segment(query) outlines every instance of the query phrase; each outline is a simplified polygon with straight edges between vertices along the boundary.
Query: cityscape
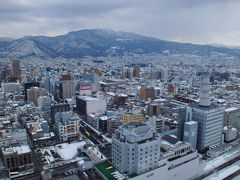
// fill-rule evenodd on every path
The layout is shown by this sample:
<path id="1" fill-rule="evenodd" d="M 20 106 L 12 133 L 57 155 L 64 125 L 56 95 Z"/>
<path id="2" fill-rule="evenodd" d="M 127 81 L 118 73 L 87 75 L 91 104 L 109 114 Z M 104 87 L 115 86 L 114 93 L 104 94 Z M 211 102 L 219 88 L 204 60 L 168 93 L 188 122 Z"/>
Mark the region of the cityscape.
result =
<path id="1" fill-rule="evenodd" d="M 150 5 L 139 3 L 120 4 L 103 3 L 90 6 L 94 11 L 87 8 L 89 3 L 61 2 L 58 7 L 62 12 L 56 10 L 52 5 L 57 6 L 56 2 L 39 4 L 28 1 L 19 1 L 15 4 L 10 1 L 3 3 L 0 9 L 0 19 L 4 20 L 0 26 L 0 180 L 141 180 L 240 180 L 240 46 L 233 40 L 224 41 L 220 42 L 205 36 L 190 39 L 176 30 L 162 35 L 167 40 L 163 40 L 156 35 L 154 28 L 158 29 L 158 25 L 138 30 L 141 24 L 134 26 L 126 19 L 126 24 L 119 20 L 120 28 L 113 23 L 113 19 L 128 13 L 125 6 L 136 12 L 144 6 L 155 12 L 154 17 L 160 17 L 158 9 L 167 14 L 173 12 L 163 8 L 172 5 L 161 1 L 157 9 Z M 27 12 L 29 17 L 17 30 L 11 33 L 12 19 Z M 193 18 L 198 14 L 194 3 L 183 8 L 176 1 L 173 6 L 177 16 L 179 8 L 193 13 Z M 49 24 L 45 25 L 44 20 L 50 18 L 61 21 L 61 27 L 56 24 L 56 30 L 50 29 L 53 34 L 45 33 L 44 28 L 54 28 Z M 82 28 L 74 28 L 75 14 L 87 21 L 93 20 L 94 26 L 90 23 Z M 8 4 L 10 14 L 17 6 L 19 13 L 6 18 L 4 13 L 8 13 Z M 32 24 L 37 15 L 41 19 L 41 23 L 30 28 L 28 23 Z M 139 12 L 139 18 L 146 27 L 149 20 Z M 195 5 L 204 9 L 205 5 L 196 3 Z M 116 17 L 115 8 L 119 10 L 120 15 Z M 230 8 L 233 4 L 227 3 L 225 8 Z M 72 18 L 72 22 L 65 23 L 64 18 L 68 20 Z M 105 17 L 105 11 L 113 16 Z M 212 9 L 213 3 L 206 7 Z M 83 11 L 79 14 L 78 7 Z M 97 23 L 103 24 L 96 28 Z M 27 8 L 37 8 L 32 11 Z M 186 32 L 190 29 L 186 25 Z M 125 27 L 128 32 L 122 31 Z M 20 17 L 17 21 L 22 21 Z"/>

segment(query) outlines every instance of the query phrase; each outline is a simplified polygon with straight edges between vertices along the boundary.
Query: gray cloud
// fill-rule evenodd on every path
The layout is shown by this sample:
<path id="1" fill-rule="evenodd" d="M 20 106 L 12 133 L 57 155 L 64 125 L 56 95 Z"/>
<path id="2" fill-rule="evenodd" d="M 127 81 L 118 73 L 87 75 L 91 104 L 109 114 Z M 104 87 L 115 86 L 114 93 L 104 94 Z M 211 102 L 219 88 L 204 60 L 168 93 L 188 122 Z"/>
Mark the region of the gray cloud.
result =
<path id="1" fill-rule="evenodd" d="M 112 0 L 89 0 L 87 1 L 81 0 L 1 0 L 0 9 L 0 36 L 17 37 L 21 37 L 27 35 L 48 35 L 53 36 L 69 32 L 69 31 L 87 28 L 107 28 L 115 30 L 133 32 L 168 40 L 173 40 L 185 42 L 202 43 L 212 43 L 234 45 L 240 45 L 240 10 L 239 12 L 240 2 L 237 0 L 171 0 L 151 0 L 147 1 L 139 0 L 120 0 L 116 1 Z"/>

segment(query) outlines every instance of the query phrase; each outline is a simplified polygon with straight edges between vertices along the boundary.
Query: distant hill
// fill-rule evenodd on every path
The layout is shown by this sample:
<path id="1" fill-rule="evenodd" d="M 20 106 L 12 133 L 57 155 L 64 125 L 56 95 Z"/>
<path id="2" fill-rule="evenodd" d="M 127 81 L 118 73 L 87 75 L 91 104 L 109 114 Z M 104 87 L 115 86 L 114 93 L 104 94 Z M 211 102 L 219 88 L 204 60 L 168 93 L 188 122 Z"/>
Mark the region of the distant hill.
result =
<path id="1" fill-rule="evenodd" d="M 142 36 L 137 34 L 124 32 L 116 32 L 111 30 L 99 29 L 93 29 L 89 30 L 83 30 L 70 32 L 64 35 L 54 37 L 40 36 L 27 36 L 20 39 L 9 41 L 0 41 L 0 58 L 10 58 L 14 57 L 21 58 L 53 58 L 57 57 L 74 58 L 78 58 L 86 56 L 91 56 L 95 57 L 102 56 L 120 56 L 127 53 L 143 54 L 146 53 L 172 53 L 200 55 L 201 56 L 210 55 L 218 53 L 230 56 L 240 56 L 240 50 L 236 49 L 231 49 L 223 47 L 216 47 L 209 45 L 199 45 L 187 43 L 181 43 L 156 39 L 151 37 Z"/>

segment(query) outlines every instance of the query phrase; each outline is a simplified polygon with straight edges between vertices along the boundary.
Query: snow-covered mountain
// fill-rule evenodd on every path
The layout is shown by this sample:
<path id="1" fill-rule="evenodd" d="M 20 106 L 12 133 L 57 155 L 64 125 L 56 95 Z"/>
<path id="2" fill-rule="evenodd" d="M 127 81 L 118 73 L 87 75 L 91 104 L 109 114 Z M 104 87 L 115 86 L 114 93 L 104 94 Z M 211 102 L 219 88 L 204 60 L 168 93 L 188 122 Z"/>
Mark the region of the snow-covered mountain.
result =
<path id="1" fill-rule="evenodd" d="M 27 36 L 18 40 L 0 42 L 0 58 L 10 58 L 14 57 L 19 58 L 27 58 L 31 57 L 42 58 L 56 57 L 77 58 L 85 56 L 91 56 L 95 57 L 100 56 L 120 56 L 127 53 L 143 54 L 146 53 L 162 53 L 166 52 L 170 53 L 191 54 L 203 56 L 214 54 L 218 53 L 231 56 L 240 56 L 240 50 L 221 47 L 216 47 L 208 45 L 198 45 L 187 43 L 180 43 L 162 40 L 150 37 L 142 36 L 137 34 L 124 32 L 116 32 L 111 30 L 101 29 L 93 29 L 89 30 L 83 30 L 70 32 L 64 35 L 54 37 L 38 36 Z"/>

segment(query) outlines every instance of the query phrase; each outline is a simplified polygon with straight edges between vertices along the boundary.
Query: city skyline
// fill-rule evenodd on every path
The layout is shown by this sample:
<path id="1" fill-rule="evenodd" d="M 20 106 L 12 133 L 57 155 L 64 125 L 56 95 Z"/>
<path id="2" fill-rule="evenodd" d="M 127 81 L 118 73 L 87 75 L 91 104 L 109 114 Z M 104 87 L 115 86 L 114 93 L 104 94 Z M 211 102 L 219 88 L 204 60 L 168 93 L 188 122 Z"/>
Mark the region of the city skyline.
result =
<path id="1" fill-rule="evenodd" d="M 116 2 L 110 1 L 105 1 L 100 3 L 96 0 L 92 0 L 87 2 L 71 0 L 72 1 L 39 1 L 20 0 L 16 1 L 5 1 L 1 2 L 0 15 L 1 22 L 0 29 L 0 37 L 20 38 L 29 35 L 38 35 L 53 36 L 62 35 L 75 30 L 101 28 L 110 29 L 117 31 L 121 31 L 132 32 L 161 39 L 180 42 L 189 42 L 199 44 L 221 44 L 233 46 L 240 46 L 239 38 L 240 34 L 238 27 L 239 24 L 237 20 L 240 15 L 238 9 L 240 2 L 235 0 L 229 1 L 200 1 L 202 2 L 194 1 L 189 2 L 185 0 L 179 1 L 174 0 L 170 1 L 163 0 L 159 1 L 152 0 L 151 2 L 135 1 L 128 2 L 124 0 Z"/>

